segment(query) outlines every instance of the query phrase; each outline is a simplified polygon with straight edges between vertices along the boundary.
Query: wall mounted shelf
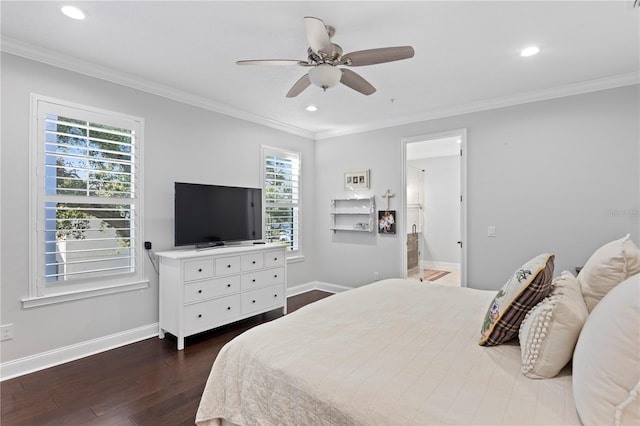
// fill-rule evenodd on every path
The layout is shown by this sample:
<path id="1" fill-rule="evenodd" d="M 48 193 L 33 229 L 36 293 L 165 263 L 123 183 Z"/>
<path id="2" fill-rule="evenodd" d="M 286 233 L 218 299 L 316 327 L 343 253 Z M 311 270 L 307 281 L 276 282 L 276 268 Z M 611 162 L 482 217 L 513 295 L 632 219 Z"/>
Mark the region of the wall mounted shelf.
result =
<path id="1" fill-rule="evenodd" d="M 330 222 L 330 230 L 337 231 L 366 232 L 370 233 L 375 231 L 375 197 L 361 197 L 335 198 L 331 199 Z"/>

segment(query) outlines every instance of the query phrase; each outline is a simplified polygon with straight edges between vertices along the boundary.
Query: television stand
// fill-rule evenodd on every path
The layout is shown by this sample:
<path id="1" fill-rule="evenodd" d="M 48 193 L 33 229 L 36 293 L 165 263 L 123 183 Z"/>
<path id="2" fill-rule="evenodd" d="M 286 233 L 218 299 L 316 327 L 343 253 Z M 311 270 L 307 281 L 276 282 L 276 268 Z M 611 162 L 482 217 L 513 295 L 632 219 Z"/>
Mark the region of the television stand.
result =
<path id="1" fill-rule="evenodd" d="M 208 249 L 225 246 L 225 243 L 223 242 L 214 242 L 212 243 L 196 244 L 195 246 L 196 250 L 201 250 Z"/>
<path id="2" fill-rule="evenodd" d="M 187 250 L 176 250 L 155 253 L 160 259 L 159 280 L 159 338 L 164 338 L 165 333 L 176 335 L 178 351 L 184 349 L 184 341 L 186 337 L 262 313 L 281 308 L 286 315 L 286 270 L 285 246 L 276 242 L 258 245 L 218 246 L 215 251 Z"/>

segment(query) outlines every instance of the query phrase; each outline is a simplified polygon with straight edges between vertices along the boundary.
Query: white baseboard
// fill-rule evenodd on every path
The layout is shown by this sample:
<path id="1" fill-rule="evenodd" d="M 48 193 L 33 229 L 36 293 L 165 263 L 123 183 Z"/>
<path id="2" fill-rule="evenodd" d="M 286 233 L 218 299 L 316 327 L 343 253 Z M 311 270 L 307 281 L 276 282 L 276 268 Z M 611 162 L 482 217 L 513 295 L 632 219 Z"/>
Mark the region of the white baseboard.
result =
<path id="1" fill-rule="evenodd" d="M 333 293 L 338 293 L 349 290 L 353 288 L 340 285 L 316 281 L 306 283 L 287 288 L 287 297 L 293 296 L 310 291 L 315 290 L 319 290 L 328 292 Z"/>
<path id="2" fill-rule="evenodd" d="M 302 284 L 301 284 L 290 287 L 288 287 L 286 293 L 286 297 L 290 297 L 310 291 L 314 290 L 316 289 L 315 284 L 314 282 L 310 282 Z"/>
<path id="3" fill-rule="evenodd" d="M 62 364 L 102 352 L 153 337 L 158 335 L 158 323 L 148 325 L 102 337 L 22 358 L 2 363 L 0 363 L 0 381 L 2 381 Z"/>
<path id="4" fill-rule="evenodd" d="M 424 261 L 423 266 L 423 268 L 434 269 L 460 269 L 460 263 L 447 262 L 435 261 Z"/>
<path id="5" fill-rule="evenodd" d="M 334 293 L 338 293 L 354 289 L 351 287 L 344 286 L 335 284 L 320 282 L 315 282 L 316 284 L 316 289 L 328 292 Z"/>
<path id="6" fill-rule="evenodd" d="M 2 381 L 38 371 L 126 345 L 150 338 L 158 335 L 158 322 L 144 326 L 60 348 L 14 360 L 0 363 L 0 381 Z M 335 293 L 346 291 L 352 288 L 339 285 L 315 281 L 287 288 L 287 297 L 313 290 L 320 290 Z"/>

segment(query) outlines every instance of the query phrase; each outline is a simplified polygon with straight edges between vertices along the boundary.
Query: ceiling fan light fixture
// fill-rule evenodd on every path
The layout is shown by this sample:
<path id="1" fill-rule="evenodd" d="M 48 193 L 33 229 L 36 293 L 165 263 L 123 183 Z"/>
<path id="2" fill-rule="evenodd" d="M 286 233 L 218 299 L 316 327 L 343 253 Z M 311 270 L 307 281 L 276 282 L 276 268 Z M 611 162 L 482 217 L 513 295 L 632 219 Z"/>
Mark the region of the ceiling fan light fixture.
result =
<path id="1" fill-rule="evenodd" d="M 235 62 L 239 65 L 296 65 L 311 68 L 308 72 L 298 79 L 286 94 L 286 98 L 293 98 L 312 85 L 319 87 L 324 90 L 335 86 L 340 83 L 353 90 L 367 96 L 376 92 L 376 88 L 361 76 L 347 67 L 356 67 L 390 62 L 412 58 L 415 53 L 412 46 L 400 46 L 371 49 L 356 51 L 344 55 L 341 47 L 330 40 L 335 31 L 333 27 L 326 25 L 321 19 L 307 16 L 304 20 L 306 35 L 310 46 L 307 50 L 308 60 L 274 59 L 250 60 L 242 60 Z M 338 66 L 346 66 L 347 68 L 338 68 Z"/>
<path id="2" fill-rule="evenodd" d="M 329 64 L 321 64 L 309 70 L 309 79 L 312 84 L 325 90 L 339 84 L 342 74 L 341 70 L 338 68 Z"/>

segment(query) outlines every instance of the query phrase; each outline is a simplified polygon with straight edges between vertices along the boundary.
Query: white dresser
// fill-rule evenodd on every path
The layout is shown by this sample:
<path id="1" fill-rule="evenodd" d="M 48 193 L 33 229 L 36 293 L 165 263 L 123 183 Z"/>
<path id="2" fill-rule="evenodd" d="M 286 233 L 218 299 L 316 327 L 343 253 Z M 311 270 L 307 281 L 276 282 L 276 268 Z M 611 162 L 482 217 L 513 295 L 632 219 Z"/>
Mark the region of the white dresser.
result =
<path id="1" fill-rule="evenodd" d="M 159 291 L 159 337 L 164 338 L 165 331 L 177 337 L 178 350 L 184 349 L 184 338 L 191 335 L 275 309 L 282 308 L 286 314 L 286 271 L 285 246 L 276 243 L 245 246 L 215 248 L 203 250 L 180 250 L 160 252 L 156 253 L 160 260 Z"/>

